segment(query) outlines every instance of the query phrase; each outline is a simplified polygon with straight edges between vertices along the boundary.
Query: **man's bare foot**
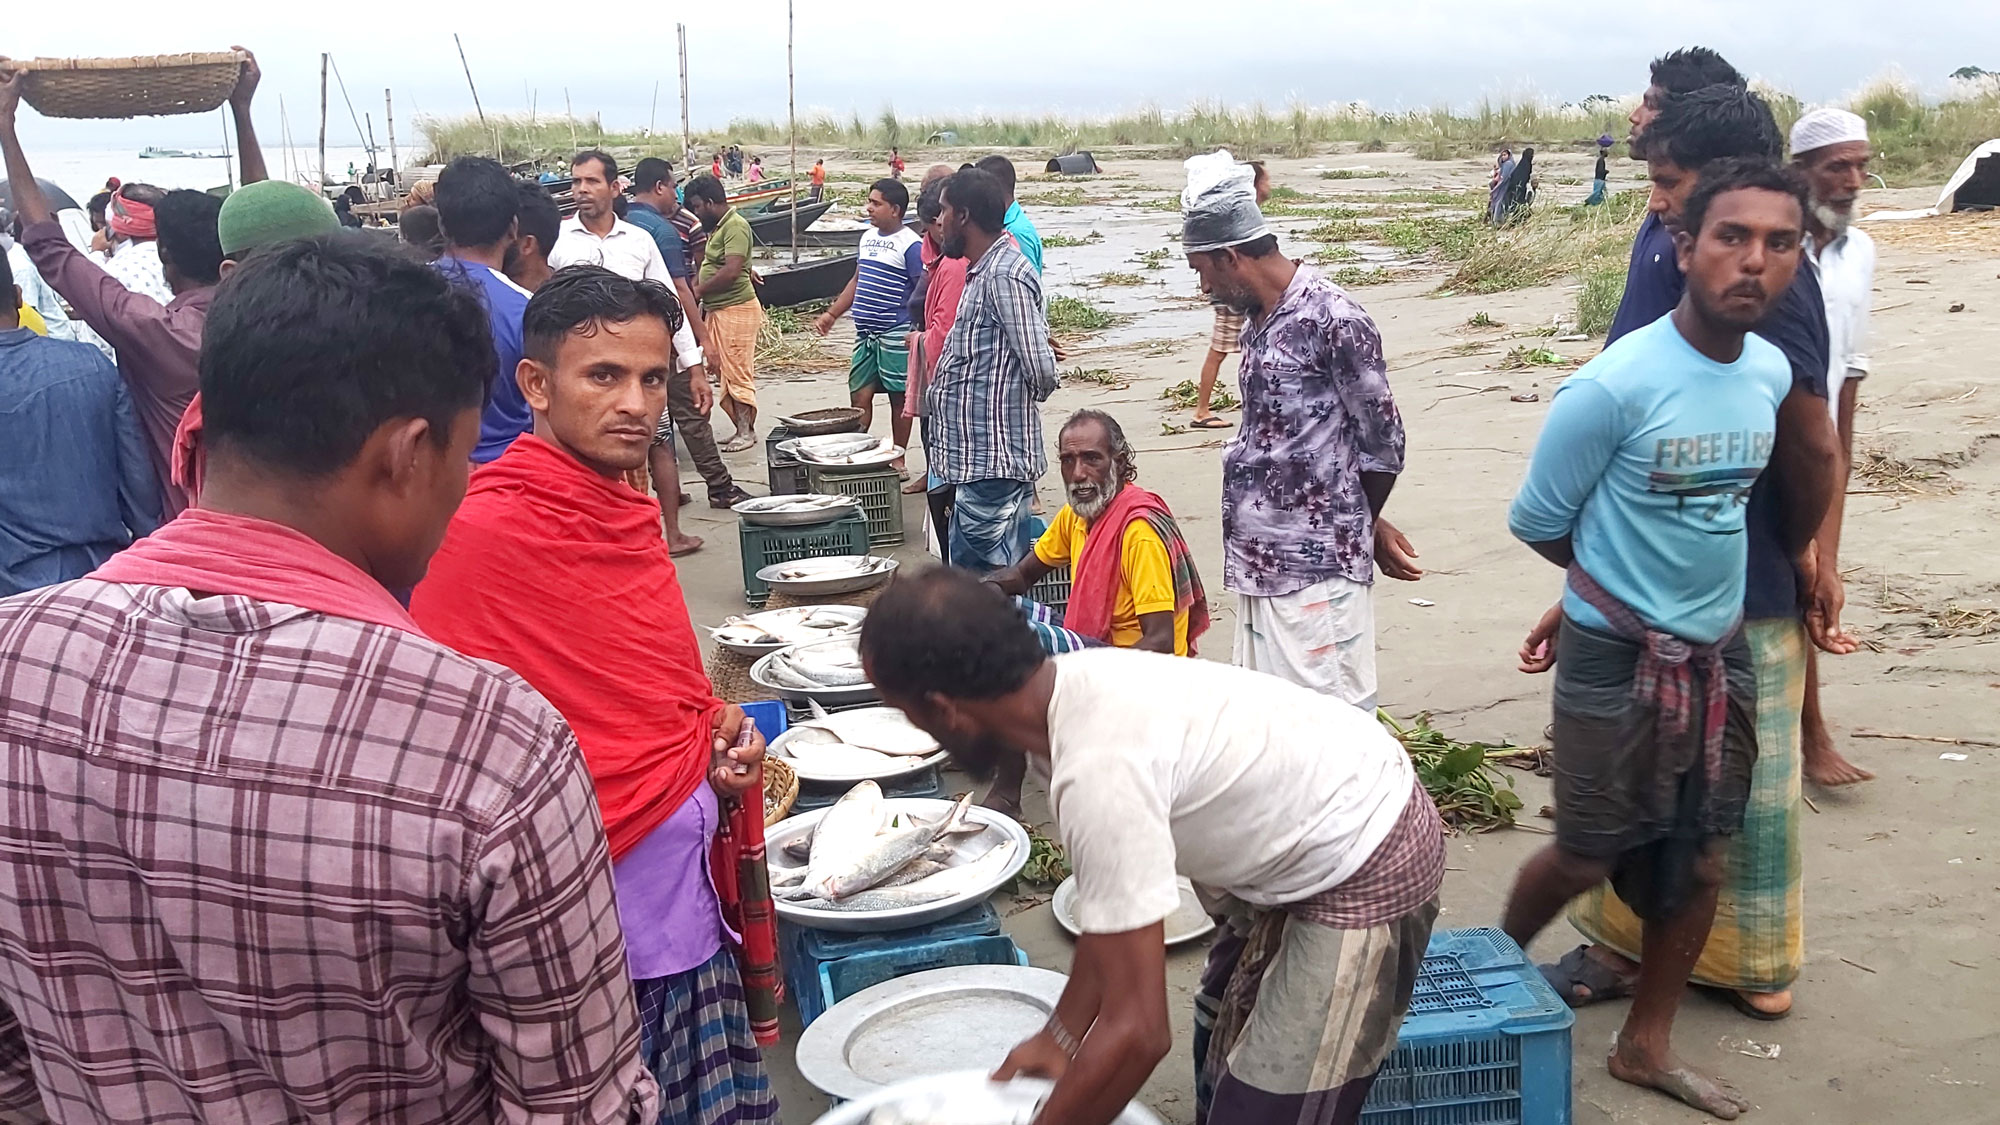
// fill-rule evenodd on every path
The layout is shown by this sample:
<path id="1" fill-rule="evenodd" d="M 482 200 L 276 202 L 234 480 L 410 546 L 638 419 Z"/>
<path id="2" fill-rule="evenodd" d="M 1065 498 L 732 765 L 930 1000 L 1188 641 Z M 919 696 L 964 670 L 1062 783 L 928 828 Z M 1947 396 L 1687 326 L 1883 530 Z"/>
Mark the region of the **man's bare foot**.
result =
<path id="1" fill-rule="evenodd" d="M 1873 773 L 1846 760 L 1834 747 L 1830 735 L 1823 737 L 1825 741 L 1813 740 L 1802 746 L 1802 773 L 1806 780 L 1823 787 L 1836 787 L 1856 784 L 1875 779 Z"/>
<path id="2" fill-rule="evenodd" d="M 1011 793 L 1001 793 L 997 786 L 987 793 L 980 803 L 984 807 L 1004 814 L 1017 820 L 1022 816 L 1021 797 L 1018 791 Z"/>
<path id="3" fill-rule="evenodd" d="M 676 538 L 668 538 L 667 543 L 670 550 L 670 557 L 679 557 L 699 551 L 704 545 L 704 540 L 699 537 L 682 534 Z"/>
<path id="4" fill-rule="evenodd" d="M 1775 1017 L 1789 1014 L 1793 1001 L 1791 990 L 1787 989 L 1779 992 L 1756 992 L 1736 990 L 1736 994 L 1744 1004 L 1761 1014 Z"/>
<path id="5" fill-rule="evenodd" d="M 1718 1079 L 1699 1073 L 1669 1052 L 1659 1061 L 1649 1060 L 1620 1037 L 1608 1058 L 1608 1069 L 1614 1077 L 1631 1084 L 1655 1089 L 1723 1120 L 1733 1120 L 1751 1108 L 1751 1103 L 1733 1088 Z"/>

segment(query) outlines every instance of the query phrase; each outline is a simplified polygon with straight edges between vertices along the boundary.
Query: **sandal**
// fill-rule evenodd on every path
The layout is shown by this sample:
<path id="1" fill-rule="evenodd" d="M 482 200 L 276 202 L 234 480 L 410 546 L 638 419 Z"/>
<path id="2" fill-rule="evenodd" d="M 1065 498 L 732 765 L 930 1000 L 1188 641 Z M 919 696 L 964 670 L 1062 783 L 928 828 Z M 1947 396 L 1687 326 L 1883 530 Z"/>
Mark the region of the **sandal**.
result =
<path id="1" fill-rule="evenodd" d="M 1782 1021 L 1791 1015 L 1790 1006 L 1781 1011 L 1767 1011 L 1754 1006 L 1741 990 L 1696 984 L 1696 989 L 1726 1004 L 1748 1018 L 1764 1022 Z"/>
<path id="2" fill-rule="evenodd" d="M 1554 963 L 1537 966 L 1540 972 L 1561 998 L 1572 1008 L 1628 997 L 1635 991 L 1637 977 L 1623 977 L 1614 969 L 1589 955 L 1587 945 L 1580 945 Z"/>
<path id="3" fill-rule="evenodd" d="M 1215 430 L 1229 428 L 1234 424 L 1230 421 L 1219 416 L 1212 415 L 1205 418 L 1193 419 L 1190 424 L 1193 429 Z"/>

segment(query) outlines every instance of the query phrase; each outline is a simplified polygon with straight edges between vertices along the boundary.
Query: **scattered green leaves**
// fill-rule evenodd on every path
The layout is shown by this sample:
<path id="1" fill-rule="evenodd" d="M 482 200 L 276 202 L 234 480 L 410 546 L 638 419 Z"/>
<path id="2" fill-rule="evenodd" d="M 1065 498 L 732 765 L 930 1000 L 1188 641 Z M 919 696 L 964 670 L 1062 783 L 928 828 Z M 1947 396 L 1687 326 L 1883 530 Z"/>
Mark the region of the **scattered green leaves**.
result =
<path id="1" fill-rule="evenodd" d="M 1103 237 L 1097 230 L 1091 230 L 1086 235 L 1078 236 L 1058 231 L 1049 233 L 1043 236 L 1043 247 L 1048 248 L 1061 248 L 1082 246 L 1103 241 Z"/>
<path id="2" fill-rule="evenodd" d="M 1431 726 L 1428 714 L 1420 714 L 1405 727 L 1384 711 L 1377 710 L 1377 718 L 1399 740 L 1409 754 L 1418 777 L 1431 796 L 1447 826 L 1466 832 L 1482 832 L 1513 825 L 1523 802 L 1513 790 L 1512 779 L 1500 774 L 1488 764 L 1489 759 L 1517 755 L 1521 748 L 1503 743 L 1459 742 Z"/>
<path id="3" fill-rule="evenodd" d="M 1092 197 L 1081 187 L 1073 186 L 1066 186 L 1045 190 L 1022 198 L 1021 202 L 1035 206 L 1058 208 L 1083 206 L 1092 201 Z"/>
<path id="4" fill-rule="evenodd" d="M 1397 271 L 1384 267 L 1345 266 L 1333 272 L 1329 277 L 1335 284 L 1345 288 L 1350 288 L 1382 284 L 1399 280 L 1400 276 Z"/>
<path id="5" fill-rule="evenodd" d="M 1578 332 L 1595 336 L 1605 334 L 1614 320 L 1623 296 L 1627 273 L 1625 268 L 1614 263 L 1594 269 L 1585 274 L 1582 287 L 1576 297 L 1576 320 Z"/>
<path id="6" fill-rule="evenodd" d="M 1138 286 L 1147 284 L 1146 279 L 1136 273 L 1120 271 L 1113 271 L 1099 275 L 1097 279 L 1099 284 L 1107 286 Z"/>
<path id="7" fill-rule="evenodd" d="M 1495 328 L 1506 326 L 1483 310 L 1476 313 L 1466 321 L 1466 326 L 1473 328 Z"/>
<path id="8" fill-rule="evenodd" d="M 1329 265 L 1355 262 L 1361 260 L 1362 255 L 1351 247 L 1344 245 L 1330 245 L 1317 248 L 1308 255 L 1308 259 L 1314 264 Z"/>
<path id="9" fill-rule="evenodd" d="M 1148 270 L 1159 270 L 1164 268 L 1175 252 L 1171 247 L 1158 247 L 1152 249 L 1141 251 L 1134 255 L 1134 260 L 1139 263 L 1142 268 Z"/>
<path id="10" fill-rule="evenodd" d="M 1058 372 L 1061 383 L 1090 383 L 1113 388 L 1122 388 L 1128 385 L 1127 380 L 1116 372 L 1106 368 L 1086 368 L 1079 366 L 1071 370 Z"/>
<path id="11" fill-rule="evenodd" d="M 1385 174 L 1369 169 L 1328 169 L 1320 172 L 1320 178 L 1327 180 L 1343 180 L 1376 178 Z"/>
<path id="12" fill-rule="evenodd" d="M 1107 328 L 1119 321 L 1118 316 L 1087 301 L 1073 296 L 1061 295 L 1048 299 L 1047 318 L 1051 332 L 1058 336 L 1087 334 Z"/>
<path id="13" fill-rule="evenodd" d="M 1185 379 L 1164 389 L 1161 393 L 1162 398 L 1183 409 L 1193 410 L 1198 406 L 1199 387 L 1193 379 Z M 1210 405 L 1213 410 L 1235 410 L 1241 406 L 1240 400 L 1219 383 L 1212 389 Z"/>
<path id="14" fill-rule="evenodd" d="M 1034 826 L 1030 825 L 1025 827 L 1030 840 L 1029 856 L 1018 877 L 1021 882 L 1038 887 L 1052 888 L 1059 885 L 1072 874 L 1072 869 L 1063 846 L 1057 841 L 1044 834 Z"/>
<path id="15" fill-rule="evenodd" d="M 1571 366 L 1574 361 L 1561 353 L 1545 347 L 1530 347 L 1523 345 L 1511 349 L 1499 362 L 1498 367 L 1502 369 L 1519 369 L 1546 366 Z"/>

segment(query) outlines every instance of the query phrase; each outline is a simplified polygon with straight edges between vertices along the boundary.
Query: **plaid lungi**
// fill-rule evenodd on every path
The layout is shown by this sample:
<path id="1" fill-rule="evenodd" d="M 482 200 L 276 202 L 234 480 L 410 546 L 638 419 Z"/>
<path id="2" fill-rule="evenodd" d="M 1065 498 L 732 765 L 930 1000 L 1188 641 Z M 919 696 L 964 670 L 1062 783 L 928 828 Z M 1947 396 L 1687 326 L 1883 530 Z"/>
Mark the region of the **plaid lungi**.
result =
<path id="1" fill-rule="evenodd" d="M 1015 596 L 1013 600 L 1048 655 L 1058 655 L 1093 647 L 1104 647 L 1104 642 L 1075 632 L 1063 627 L 1057 614 L 1047 605 L 1024 596 Z"/>
<path id="2" fill-rule="evenodd" d="M 1776 992 L 1789 988 L 1799 975 L 1804 958 L 1802 872 L 1798 822 L 1802 794 L 1800 727 L 1805 678 L 1807 639 L 1799 621 L 1751 620 L 1744 627 L 1756 672 L 1757 757 L 1750 776 L 1750 791 L 1741 826 L 1726 857 L 1714 922 L 1702 953 L 1690 975 L 1696 983 L 1745 991 Z M 1636 961 L 1641 951 L 1641 921 L 1606 887 L 1599 886 L 1573 902 L 1568 919 L 1587 938 Z"/>
<path id="3" fill-rule="evenodd" d="M 1394 831 L 1350 880 L 1309 900 L 1263 909 L 1230 898 L 1223 909 L 1227 928 L 1212 950 L 1195 1000 L 1196 1122 L 1211 1125 L 1350 1125 L 1357 1122 L 1376 1074 L 1394 1048 L 1436 919 L 1444 862 L 1442 822 L 1426 792 L 1417 784 Z"/>
<path id="4" fill-rule="evenodd" d="M 1240 339 L 1246 317 L 1223 306 L 1216 306 L 1209 350 L 1225 355 L 1241 352 Z"/>
<path id="5" fill-rule="evenodd" d="M 634 982 L 640 1017 L 641 1057 L 661 1088 L 660 1122 L 675 1125 L 724 1125 L 779 1121 L 779 1107 L 754 1038 L 732 950 L 725 947 L 703 964 L 680 974 Z"/>

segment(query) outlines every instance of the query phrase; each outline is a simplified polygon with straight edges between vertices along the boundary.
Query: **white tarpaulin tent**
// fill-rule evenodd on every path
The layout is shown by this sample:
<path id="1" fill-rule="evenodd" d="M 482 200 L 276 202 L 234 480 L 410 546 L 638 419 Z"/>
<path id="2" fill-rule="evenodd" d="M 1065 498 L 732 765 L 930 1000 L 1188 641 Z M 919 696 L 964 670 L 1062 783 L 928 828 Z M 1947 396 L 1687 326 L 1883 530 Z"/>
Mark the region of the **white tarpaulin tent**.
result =
<path id="1" fill-rule="evenodd" d="M 1974 205 L 2000 206 L 2000 137 L 1983 143 L 1967 156 L 1947 183 L 1934 208 L 1911 211 L 1876 212 L 1863 217 L 1864 221 L 1909 219 L 1949 213 Z M 1962 191 L 1967 198 L 1960 200 Z"/>

